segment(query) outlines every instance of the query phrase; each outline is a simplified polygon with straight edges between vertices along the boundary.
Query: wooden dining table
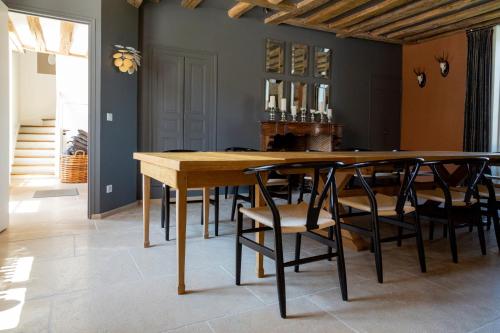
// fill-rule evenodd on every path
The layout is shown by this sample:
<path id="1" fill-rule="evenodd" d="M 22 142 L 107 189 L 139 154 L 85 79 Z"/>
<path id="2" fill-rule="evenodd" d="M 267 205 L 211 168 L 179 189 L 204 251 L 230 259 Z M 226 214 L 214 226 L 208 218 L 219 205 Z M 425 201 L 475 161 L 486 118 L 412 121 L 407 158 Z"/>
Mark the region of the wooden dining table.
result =
<path id="1" fill-rule="evenodd" d="M 159 181 L 176 190 L 176 234 L 178 294 L 186 293 L 185 280 L 187 201 L 188 189 L 203 188 L 204 220 L 204 236 L 208 239 L 209 200 L 210 188 L 227 185 L 245 185 L 256 186 L 255 205 L 260 207 L 264 204 L 257 185 L 255 176 L 243 173 L 246 168 L 280 163 L 310 162 L 319 161 L 340 161 L 348 164 L 363 161 L 421 157 L 427 160 L 454 159 L 472 157 L 488 157 L 496 162 L 500 162 L 500 154 L 494 153 L 472 153 L 452 151 L 371 151 L 367 152 L 198 152 L 180 153 L 136 152 L 132 157 L 140 162 L 140 171 L 142 175 L 143 196 L 142 200 L 143 210 L 144 248 L 150 247 L 149 233 L 150 217 L 150 200 L 151 178 Z M 366 247 L 365 241 L 358 236 L 346 230 L 342 230 L 345 245 L 358 249 Z M 354 173 L 347 171 L 343 171 L 336 174 L 336 180 L 339 196 Z M 264 277 L 263 258 L 262 254 L 256 254 L 256 273 L 258 277 Z M 256 242 L 264 244 L 264 232 L 256 233 Z"/>

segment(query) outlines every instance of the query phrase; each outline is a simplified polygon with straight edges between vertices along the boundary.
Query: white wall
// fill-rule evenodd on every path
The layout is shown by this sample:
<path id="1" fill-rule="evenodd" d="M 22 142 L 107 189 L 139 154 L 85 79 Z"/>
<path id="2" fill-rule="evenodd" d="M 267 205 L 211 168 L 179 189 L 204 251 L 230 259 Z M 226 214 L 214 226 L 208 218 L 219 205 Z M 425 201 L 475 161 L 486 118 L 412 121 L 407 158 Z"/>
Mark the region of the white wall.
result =
<path id="1" fill-rule="evenodd" d="M 7 26 L 7 7 L 0 0 L 0 232 L 8 227 L 9 219 L 9 125 L 9 61 L 9 44 Z"/>
<path id="2" fill-rule="evenodd" d="M 37 53 L 28 51 L 24 54 L 19 54 L 19 121 L 21 125 L 29 124 L 36 125 L 41 123 L 41 118 L 54 118 L 56 114 L 56 75 L 40 74 L 37 73 Z"/>
<path id="3" fill-rule="evenodd" d="M 15 150 L 17 135 L 19 127 L 19 95 L 18 97 L 19 89 L 19 52 L 10 51 L 9 72 L 9 87 L 10 91 L 9 96 L 9 103 L 10 125 L 9 133 L 10 133 L 10 165 L 12 167 Z"/>

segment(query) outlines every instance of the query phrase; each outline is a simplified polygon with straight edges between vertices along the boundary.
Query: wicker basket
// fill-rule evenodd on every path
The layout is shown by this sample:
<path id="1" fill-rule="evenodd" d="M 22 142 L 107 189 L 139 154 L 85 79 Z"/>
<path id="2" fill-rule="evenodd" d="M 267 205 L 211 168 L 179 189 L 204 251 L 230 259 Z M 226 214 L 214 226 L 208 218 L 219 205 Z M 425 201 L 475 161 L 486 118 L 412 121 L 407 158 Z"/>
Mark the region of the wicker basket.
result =
<path id="1" fill-rule="evenodd" d="M 87 172 L 88 156 L 82 151 L 76 151 L 74 155 L 62 155 L 60 158 L 60 179 L 62 183 L 87 183 Z"/>

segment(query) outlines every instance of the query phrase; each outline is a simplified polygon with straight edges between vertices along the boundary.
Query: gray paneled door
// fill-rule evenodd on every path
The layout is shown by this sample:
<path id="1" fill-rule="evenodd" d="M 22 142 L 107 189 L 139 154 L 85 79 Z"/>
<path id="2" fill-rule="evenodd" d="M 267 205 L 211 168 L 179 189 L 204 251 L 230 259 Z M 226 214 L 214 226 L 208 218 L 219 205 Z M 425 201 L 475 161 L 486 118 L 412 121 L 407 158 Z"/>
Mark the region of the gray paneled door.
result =
<path id="1" fill-rule="evenodd" d="M 399 149 L 400 143 L 400 121 L 401 99 L 401 90 L 400 80 L 395 78 L 376 76 L 372 76 L 370 83 L 370 148 L 374 150 L 386 150 Z"/>
<path id="2" fill-rule="evenodd" d="M 151 61 L 151 88 L 148 92 L 151 109 L 151 120 L 152 150 L 161 151 L 174 149 L 215 150 L 216 118 L 216 61 L 215 56 L 204 53 L 186 52 L 164 49 L 154 49 Z"/>

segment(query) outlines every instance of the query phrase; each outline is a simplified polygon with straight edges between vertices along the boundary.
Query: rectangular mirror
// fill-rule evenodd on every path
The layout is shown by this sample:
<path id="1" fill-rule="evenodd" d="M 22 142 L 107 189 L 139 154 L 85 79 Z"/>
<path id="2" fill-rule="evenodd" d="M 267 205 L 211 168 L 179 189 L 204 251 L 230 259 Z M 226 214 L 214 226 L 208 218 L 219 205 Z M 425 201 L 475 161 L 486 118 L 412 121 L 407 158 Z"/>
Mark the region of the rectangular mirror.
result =
<path id="1" fill-rule="evenodd" d="M 329 85 L 327 84 L 315 84 L 314 89 L 313 101 L 313 105 L 312 108 L 316 110 L 325 111 L 326 111 L 329 106 L 330 102 L 330 98 Z"/>
<path id="2" fill-rule="evenodd" d="M 329 78 L 331 73 L 331 50 L 327 48 L 315 47 L 314 58 L 314 76 L 320 78 Z"/>
<path id="3" fill-rule="evenodd" d="M 291 105 L 295 106 L 299 112 L 301 108 L 306 108 L 307 110 L 307 84 L 303 82 L 292 82 L 291 87 L 291 96 L 290 96 L 292 103 Z"/>
<path id="4" fill-rule="evenodd" d="M 265 87 L 265 105 L 267 110 L 271 107 L 278 109 L 282 98 L 284 98 L 284 91 L 285 93 L 284 84 L 285 84 L 283 80 L 267 79 Z"/>
<path id="5" fill-rule="evenodd" d="M 309 50 L 308 45 L 293 43 L 291 51 L 292 54 L 291 59 L 291 74 L 294 75 L 306 76 L 308 71 L 308 56 Z"/>
<path id="6" fill-rule="evenodd" d="M 285 44 L 283 41 L 279 41 L 268 39 L 266 41 L 266 72 L 270 73 L 274 73 L 283 74 L 284 72 L 284 52 Z"/>

